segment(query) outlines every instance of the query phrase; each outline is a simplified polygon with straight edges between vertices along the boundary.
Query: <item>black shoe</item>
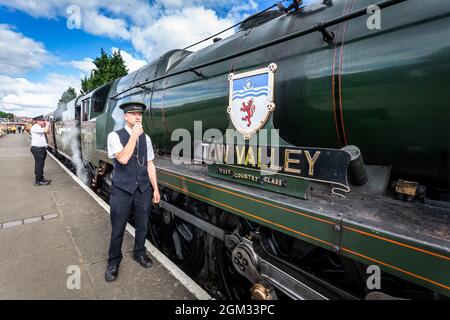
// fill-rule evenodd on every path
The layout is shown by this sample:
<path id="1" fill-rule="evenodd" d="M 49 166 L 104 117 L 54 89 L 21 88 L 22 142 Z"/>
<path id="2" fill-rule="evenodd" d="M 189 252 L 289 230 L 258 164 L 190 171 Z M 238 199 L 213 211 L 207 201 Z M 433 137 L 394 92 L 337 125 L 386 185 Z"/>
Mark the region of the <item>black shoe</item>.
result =
<path id="1" fill-rule="evenodd" d="M 49 185 L 50 183 L 50 181 L 48 180 L 42 180 L 40 181 L 35 181 L 34 185 L 37 186 L 45 185 Z"/>
<path id="2" fill-rule="evenodd" d="M 45 179 L 40 180 L 43 182 L 49 184 L 51 183 L 51 179 L 48 179 L 48 180 L 44 178 Z"/>
<path id="3" fill-rule="evenodd" d="M 139 263 L 142 267 L 146 268 L 150 268 L 153 264 L 152 260 L 148 256 L 144 254 L 143 256 L 138 257 L 134 255 L 133 254 L 133 259 Z"/>
<path id="4" fill-rule="evenodd" d="M 109 282 L 115 281 L 118 277 L 118 266 L 108 266 L 106 271 L 105 274 L 105 279 L 108 283 Z"/>

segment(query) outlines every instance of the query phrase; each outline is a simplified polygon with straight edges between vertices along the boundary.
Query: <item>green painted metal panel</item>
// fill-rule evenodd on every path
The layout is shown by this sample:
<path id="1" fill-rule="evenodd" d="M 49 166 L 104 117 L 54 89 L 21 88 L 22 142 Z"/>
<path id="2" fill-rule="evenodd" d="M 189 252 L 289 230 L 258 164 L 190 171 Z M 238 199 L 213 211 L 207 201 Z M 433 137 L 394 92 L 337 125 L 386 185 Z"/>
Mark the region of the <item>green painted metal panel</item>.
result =
<path id="1" fill-rule="evenodd" d="M 440 248 L 426 243 L 422 243 L 413 239 L 408 239 L 377 230 L 371 229 L 366 226 L 358 225 L 343 218 L 340 252 L 344 256 L 361 261 L 369 265 L 377 265 L 382 269 L 403 278 L 405 278 L 448 296 L 450 296 L 450 259 L 449 248 Z"/>

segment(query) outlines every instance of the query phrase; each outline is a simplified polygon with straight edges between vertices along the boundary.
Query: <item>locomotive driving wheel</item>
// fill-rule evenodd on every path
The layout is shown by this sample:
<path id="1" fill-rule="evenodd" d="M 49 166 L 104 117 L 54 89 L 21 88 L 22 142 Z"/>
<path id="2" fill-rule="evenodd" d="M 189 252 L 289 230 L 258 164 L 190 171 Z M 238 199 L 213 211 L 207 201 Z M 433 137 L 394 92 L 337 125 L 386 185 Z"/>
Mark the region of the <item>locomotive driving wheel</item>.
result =
<path id="1" fill-rule="evenodd" d="M 251 282 L 240 274 L 238 272 L 235 268 L 232 261 L 232 249 L 228 248 L 225 243 L 215 238 L 213 246 L 213 251 L 217 260 L 217 264 L 220 275 L 218 281 L 223 295 L 226 299 L 235 300 L 249 300 L 251 297 L 250 290 L 252 286 Z M 235 230 L 242 221 L 242 220 L 225 212 L 222 212 L 219 217 L 219 224 L 222 229 L 229 231 Z"/>
<path id="2" fill-rule="evenodd" d="M 154 208 L 150 216 L 149 223 L 149 237 L 152 243 L 168 257 L 186 272 L 190 274 L 200 269 L 204 262 L 205 252 L 205 247 L 204 243 L 205 233 L 191 224 L 175 216 L 171 213 L 161 208 Z M 167 201 L 169 196 L 163 195 L 162 200 Z M 186 208 L 185 206 L 184 210 L 194 208 Z"/>

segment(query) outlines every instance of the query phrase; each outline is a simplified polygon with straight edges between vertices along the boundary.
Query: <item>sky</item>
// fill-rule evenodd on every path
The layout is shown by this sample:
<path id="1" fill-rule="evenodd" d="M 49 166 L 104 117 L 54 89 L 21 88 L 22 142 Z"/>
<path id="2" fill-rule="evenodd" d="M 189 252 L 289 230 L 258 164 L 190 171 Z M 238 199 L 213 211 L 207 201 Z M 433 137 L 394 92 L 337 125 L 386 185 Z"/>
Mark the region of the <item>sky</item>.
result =
<path id="1" fill-rule="evenodd" d="M 0 111 L 10 112 L 20 116 L 33 116 L 50 113 L 54 110 L 61 95 L 70 85 L 79 92 L 81 85 L 80 79 L 88 75 L 94 66 L 91 61 L 100 54 L 100 47 L 110 54 L 119 49 L 130 73 L 169 50 L 184 47 L 228 27 L 250 15 L 271 6 L 275 1 L 265 0 L 154 0 L 150 1 L 138 0 L 0 0 Z M 195 48 L 195 50 L 212 43 L 211 42 Z"/>

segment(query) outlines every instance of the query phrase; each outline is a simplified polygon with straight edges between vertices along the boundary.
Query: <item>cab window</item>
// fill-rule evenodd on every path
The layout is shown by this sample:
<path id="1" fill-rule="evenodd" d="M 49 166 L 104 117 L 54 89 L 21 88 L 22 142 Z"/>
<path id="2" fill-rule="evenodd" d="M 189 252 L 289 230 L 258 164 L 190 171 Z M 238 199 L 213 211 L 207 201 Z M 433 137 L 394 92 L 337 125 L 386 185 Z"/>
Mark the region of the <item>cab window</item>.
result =
<path id="1" fill-rule="evenodd" d="M 89 117 L 89 108 L 90 102 L 89 104 L 89 99 L 87 99 L 82 101 L 82 121 L 88 121 Z"/>

